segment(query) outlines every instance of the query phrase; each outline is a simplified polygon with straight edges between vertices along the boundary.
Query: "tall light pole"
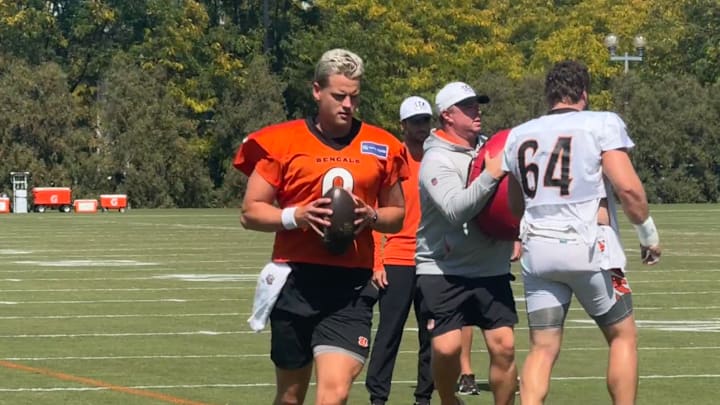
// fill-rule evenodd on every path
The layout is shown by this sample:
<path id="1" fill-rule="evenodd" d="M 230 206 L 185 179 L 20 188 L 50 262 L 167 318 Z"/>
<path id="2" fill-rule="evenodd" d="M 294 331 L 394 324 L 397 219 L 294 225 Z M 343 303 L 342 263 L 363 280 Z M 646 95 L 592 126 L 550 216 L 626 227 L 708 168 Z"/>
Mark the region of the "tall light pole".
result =
<path id="1" fill-rule="evenodd" d="M 637 52 L 635 55 L 629 55 L 627 51 L 621 56 L 616 55 L 618 43 L 618 38 L 615 34 L 610 34 L 605 37 L 604 43 L 610 53 L 610 60 L 617 62 L 624 62 L 624 72 L 626 75 L 629 71 L 629 66 L 630 62 L 642 62 L 644 57 L 644 53 L 647 42 L 644 36 L 638 35 L 634 38 L 633 43 Z"/>

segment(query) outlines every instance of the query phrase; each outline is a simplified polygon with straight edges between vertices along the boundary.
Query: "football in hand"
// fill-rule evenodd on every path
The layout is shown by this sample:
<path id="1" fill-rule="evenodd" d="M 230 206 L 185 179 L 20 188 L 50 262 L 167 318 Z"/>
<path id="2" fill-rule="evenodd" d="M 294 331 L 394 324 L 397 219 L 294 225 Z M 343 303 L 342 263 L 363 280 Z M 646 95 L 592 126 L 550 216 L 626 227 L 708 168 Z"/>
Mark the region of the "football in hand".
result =
<path id="1" fill-rule="evenodd" d="M 355 227 L 354 222 L 356 218 L 355 212 L 356 204 L 352 195 L 346 189 L 339 187 L 333 187 L 325 193 L 323 197 L 331 199 L 328 208 L 332 209 L 332 214 L 328 219 L 331 225 L 323 230 L 323 241 L 328 251 L 334 255 L 341 255 L 352 245 L 355 237 Z"/>
<path id="2" fill-rule="evenodd" d="M 518 236 L 520 219 L 514 216 L 510 209 L 508 191 L 508 176 L 504 176 L 499 183 L 494 194 L 493 194 L 479 214 L 475 217 L 475 221 L 483 233 L 495 239 L 504 240 L 515 240 Z M 483 145 L 471 166 L 468 178 L 468 184 L 480 175 L 484 168 L 484 160 L 487 153 L 494 157 L 503 151 L 506 140 L 510 130 L 502 130 L 495 134 Z"/>

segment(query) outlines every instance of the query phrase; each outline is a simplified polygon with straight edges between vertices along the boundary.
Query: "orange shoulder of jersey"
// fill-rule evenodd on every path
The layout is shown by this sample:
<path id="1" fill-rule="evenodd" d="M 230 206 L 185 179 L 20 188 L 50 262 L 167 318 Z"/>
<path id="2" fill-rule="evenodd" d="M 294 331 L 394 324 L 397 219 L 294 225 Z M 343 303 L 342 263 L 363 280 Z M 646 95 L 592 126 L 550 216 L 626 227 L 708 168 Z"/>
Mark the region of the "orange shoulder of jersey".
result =
<path id="1" fill-rule="evenodd" d="M 234 159 L 233 166 L 248 176 L 255 170 L 257 164 L 263 160 L 272 160 L 272 157 L 281 153 L 278 149 L 296 134 L 305 130 L 305 124 L 303 120 L 293 120 L 269 126 L 268 126 L 250 134 L 244 139 L 237 152 Z"/>

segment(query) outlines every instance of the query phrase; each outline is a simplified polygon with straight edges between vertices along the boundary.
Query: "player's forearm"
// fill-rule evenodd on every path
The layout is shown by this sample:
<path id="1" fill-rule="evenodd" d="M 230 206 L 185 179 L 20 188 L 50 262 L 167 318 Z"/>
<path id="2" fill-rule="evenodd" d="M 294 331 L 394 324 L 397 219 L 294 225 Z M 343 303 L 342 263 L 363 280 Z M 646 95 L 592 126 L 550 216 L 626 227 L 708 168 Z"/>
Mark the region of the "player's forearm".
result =
<path id="1" fill-rule="evenodd" d="M 262 202 L 250 202 L 243 204 L 240 220 L 242 226 L 246 229 L 264 232 L 276 232 L 283 229 L 282 220 L 282 210 L 270 204 Z"/>
<path id="2" fill-rule="evenodd" d="M 641 185 L 637 187 L 622 189 L 616 189 L 615 191 L 622 204 L 623 210 L 632 224 L 637 225 L 642 223 L 649 217 L 649 210 L 645 192 Z"/>
<path id="3" fill-rule="evenodd" d="M 603 151 L 602 160 L 603 173 L 610 182 L 616 194 L 622 203 L 622 207 L 630 222 L 636 225 L 644 222 L 648 217 L 648 207 L 646 195 L 642 184 L 631 162 L 628 154 L 625 149 Z"/>
<path id="4" fill-rule="evenodd" d="M 616 192 L 622 203 L 623 209 L 625 213 L 637 232 L 640 243 L 643 248 L 658 247 L 660 242 L 657 228 L 651 216 L 650 216 L 644 188 L 641 186 L 634 188 L 621 190 Z M 651 264 L 656 263 L 660 255 L 659 251 L 653 253 L 646 250 L 642 252 L 644 263 Z"/>
<path id="5" fill-rule="evenodd" d="M 514 216 L 518 218 L 522 218 L 524 214 L 525 206 L 524 196 L 522 192 L 521 188 L 519 184 L 513 175 L 507 173 L 509 182 L 508 185 L 508 192 L 509 204 L 511 211 Z"/>
<path id="6" fill-rule="evenodd" d="M 372 227 L 376 232 L 392 234 L 398 232 L 402 229 L 405 213 L 405 209 L 401 206 L 389 206 L 377 208 L 377 220 Z"/>

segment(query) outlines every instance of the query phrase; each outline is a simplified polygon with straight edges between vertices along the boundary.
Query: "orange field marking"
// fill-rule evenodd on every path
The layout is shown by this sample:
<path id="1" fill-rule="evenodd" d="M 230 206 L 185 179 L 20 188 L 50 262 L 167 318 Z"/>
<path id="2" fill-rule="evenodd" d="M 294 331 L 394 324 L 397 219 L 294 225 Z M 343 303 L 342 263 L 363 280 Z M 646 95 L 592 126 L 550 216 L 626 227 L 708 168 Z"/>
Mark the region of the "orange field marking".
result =
<path id="1" fill-rule="evenodd" d="M 206 403 L 189 400 L 155 392 L 116 385 L 98 380 L 68 374 L 54 371 L 50 369 L 31 367 L 11 362 L 0 360 L 0 366 L 10 369 L 19 370 L 50 377 L 65 381 L 81 383 L 82 384 L 106 389 L 118 392 L 155 399 L 178 405 L 211 405 Z"/>

